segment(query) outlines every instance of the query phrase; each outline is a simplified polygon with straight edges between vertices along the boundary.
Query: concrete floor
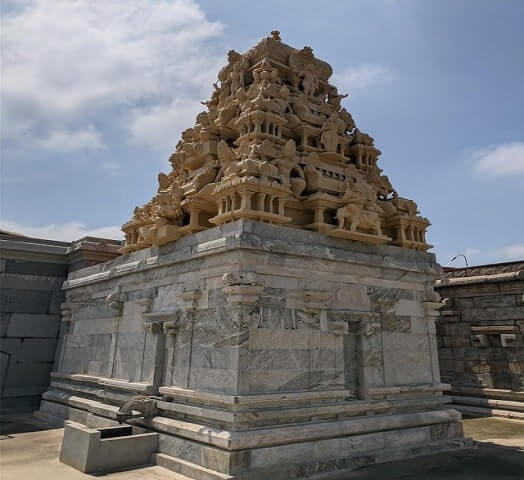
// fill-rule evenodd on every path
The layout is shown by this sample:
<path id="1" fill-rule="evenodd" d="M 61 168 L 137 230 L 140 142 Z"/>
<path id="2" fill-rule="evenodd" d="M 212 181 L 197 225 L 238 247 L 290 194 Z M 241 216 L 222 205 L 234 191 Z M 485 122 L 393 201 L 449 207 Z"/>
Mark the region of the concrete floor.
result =
<path id="1" fill-rule="evenodd" d="M 464 419 L 464 433 L 479 442 L 479 449 L 473 452 L 457 454 L 445 454 L 402 461 L 368 467 L 337 478 L 347 480 L 438 480 L 522 480 L 524 476 L 524 421 L 493 418 Z M 43 480 L 79 480 L 93 478 L 59 462 L 58 455 L 62 439 L 63 429 L 51 428 L 33 418 L 29 415 L 5 415 L 0 426 L 0 476 L 2 480 L 22 480 L 36 478 Z M 103 475 L 105 480 L 175 480 L 181 477 L 158 466 L 151 466 L 133 470 Z"/>

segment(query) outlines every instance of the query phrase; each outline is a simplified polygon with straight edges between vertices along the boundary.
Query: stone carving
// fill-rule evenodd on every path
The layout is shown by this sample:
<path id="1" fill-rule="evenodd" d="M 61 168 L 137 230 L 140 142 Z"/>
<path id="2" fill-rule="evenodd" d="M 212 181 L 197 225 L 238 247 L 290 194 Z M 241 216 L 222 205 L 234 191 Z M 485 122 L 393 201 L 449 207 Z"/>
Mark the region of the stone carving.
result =
<path id="1" fill-rule="evenodd" d="M 424 250 L 430 248 L 424 236 L 430 221 L 420 216 L 415 203 L 399 196 L 376 162 L 381 152 L 375 147 L 373 138 L 357 129 L 353 117 L 341 104 L 348 94 L 342 94 L 329 81 L 333 71 L 329 65 L 315 57 L 310 46 L 298 50 L 282 43 L 279 31 L 273 33 L 243 55 L 233 50 L 228 52 L 227 65 L 220 70 L 210 100 L 201 103 L 208 109 L 197 115 L 194 126 L 183 131 L 170 160 L 172 172 L 158 174 L 158 193 L 146 204 L 136 208 L 131 219 L 122 226 L 126 238 L 123 253 L 173 241 L 182 236 L 243 218 L 319 231 L 335 236 L 372 243 L 389 243 L 403 247 Z"/>
<path id="2" fill-rule="evenodd" d="M 122 296 L 120 286 L 111 293 L 105 298 L 106 303 L 113 312 L 113 317 L 117 317 L 121 316 L 123 311 L 124 303 Z"/>
<path id="3" fill-rule="evenodd" d="M 71 307 L 70 303 L 67 301 L 62 303 L 61 303 L 60 307 L 61 315 L 61 321 L 66 324 L 70 323 L 72 319 L 72 314 Z"/>

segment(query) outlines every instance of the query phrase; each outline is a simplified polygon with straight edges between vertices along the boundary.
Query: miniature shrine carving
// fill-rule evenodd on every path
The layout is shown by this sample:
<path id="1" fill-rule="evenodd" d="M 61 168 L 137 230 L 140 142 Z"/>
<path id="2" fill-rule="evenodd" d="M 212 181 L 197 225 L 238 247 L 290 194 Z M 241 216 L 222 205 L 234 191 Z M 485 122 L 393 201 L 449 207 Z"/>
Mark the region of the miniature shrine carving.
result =
<path id="1" fill-rule="evenodd" d="M 425 234 L 430 222 L 419 214 L 418 207 L 413 201 L 400 197 L 376 163 L 381 152 L 375 147 L 373 138 L 357 129 L 351 114 L 340 104 L 347 94 L 342 94 L 329 81 L 333 71 L 329 65 L 315 57 L 310 46 L 299 50 L 282 43 L 279 32 L 274 32 L 243 55 L 233 50 L 228 53 L 228 64 L 220 70 L 210 99 L 202 103 L 208 110 L 198 114 L 194 126 L 184 131 L 170 159 L 172 172 L 158 174 L 158 192 L 147 204 L 136 208 L 131 219 L 121 227 L 126 235 L 123 253 L 173 241 L 185 235 L 243 218 L 319 231 L 331 235 L 376 244 L 385 243 L 418 250 L 428 250 Z"/>

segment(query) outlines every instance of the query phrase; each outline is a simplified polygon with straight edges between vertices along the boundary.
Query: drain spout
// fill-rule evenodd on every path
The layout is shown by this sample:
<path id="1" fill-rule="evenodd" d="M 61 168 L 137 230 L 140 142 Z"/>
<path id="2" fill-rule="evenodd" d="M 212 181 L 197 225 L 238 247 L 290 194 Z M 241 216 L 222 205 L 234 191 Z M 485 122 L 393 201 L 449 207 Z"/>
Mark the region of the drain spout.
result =
<path id="1" fill-rule="evenodd" d="M 125 402 L 116 413 L 117 421 L 121 424 L 131 418 L 150 417 L 156 415 L 157 411 L 157 401 L 160 397 L 149 397 L 137 396 Z"/>

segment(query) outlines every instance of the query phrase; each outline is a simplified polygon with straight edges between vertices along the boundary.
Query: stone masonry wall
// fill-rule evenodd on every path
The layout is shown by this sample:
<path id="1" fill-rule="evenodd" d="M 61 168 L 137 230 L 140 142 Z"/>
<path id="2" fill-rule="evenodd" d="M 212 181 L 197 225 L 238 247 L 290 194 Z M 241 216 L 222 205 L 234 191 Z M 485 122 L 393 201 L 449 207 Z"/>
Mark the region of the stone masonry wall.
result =
<path id="1" fill-rule="evenodd" d="M 70 270 L 95 263 L 116 256 L 116 247 L 120 243 L 109 240 L 109 253 L 107 245 L 97 250 L 95 255 L 89 254 L 91 240 L 71 243 L 36 239 L 10 234 L 0 233 L 1 254 L 0 259 L 0 410 L 5 411 L 19 411 L 37 408 L 42 394 L 49 384 L 49 376 L 53 366 L 61 317 L 60 306 L 65 298 L 62 285 Z"/>
<path id="2" fill-rule="evenodd" d="M 512 402 L 524 402 L 524 261 L 503 264 L 450 270 L 444 273 L 442 278 L 437 284 L 437 290 L 443 298 L 445 304 L 437 324 L 437 334 L 442 381 L 452 384 L 452 394 L 456 396 L 455 403 L 465 403 L 475 407 L 485 407 L 524 411 L 524 404 L 512 406 Z M 470 397 L 484 399 L 476 400 Z"/>
<path id="3" fill-rule="evenodd" d="M 0 374 L 1 388 L 1 409 L 28 408 L 37 406 L 42 392 L 46 390 L 49 380 L 49 374 L 52 369 L 56 344 L 60 325 L 60 305 L 63 301 L 64 294 L 61 290 L 61 286 L 67 274 L 67 264 L 63 264 L 7 259 L 2 261 L 1 283 L 1 327 L 0 350 L 2 357 Z"/>

